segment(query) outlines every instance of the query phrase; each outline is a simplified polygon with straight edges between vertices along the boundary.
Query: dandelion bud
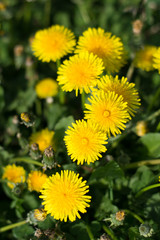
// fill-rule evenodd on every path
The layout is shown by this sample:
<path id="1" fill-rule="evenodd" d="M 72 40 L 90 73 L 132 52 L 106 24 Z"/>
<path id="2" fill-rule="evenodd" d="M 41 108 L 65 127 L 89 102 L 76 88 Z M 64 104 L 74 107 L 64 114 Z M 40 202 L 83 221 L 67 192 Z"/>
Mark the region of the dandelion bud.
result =
<path id="1" fill-rule="evenodd" d="M 24 48 L 22 45 L 16 45 L 14 48 L 14 55 L 17 57 L 22 55 Z"/>
<path id="2" fill-rule="evenodd" d="M 22 183 L 16 183 L 13 189 L 12 190 L 13 193 L 18 196 L 21 194 L 24 188 L 24 184 Z"/>
<path id="3" fill-rule="evenodd" d="M 35 231 L 34 236 L 38 238 L 40 238 L 42 236 L 43 232 L 39 229 L 37 228 Z"/>
<path id="4" fill-rule="evenodd" d="M 147 123 L 144 121 L 138 121 L 136 127 L 136 134 L 141 137 L 141 136 L 145 135 L 148 131 L 147 127 Z"/>
<path id="5" fill-rule="evenodd" d="M 146 237 L 151 237 L 153 233 L 153 229 L 147 224 L 141 224 L 139 228 L 140 235 Z"/>
<path id="6" fill-rule="evenodd" d="M 32 145 L 31 143 L 30 149 L 30 153 L 28 154 L 32 157 L 31 158 L 36 160 L 42 157 L 41 153 L 39 149 L 39 145 L 37 143 L 33 143 Z"/>
<path id="7" fill-rule="evenodd" d="M 47 213 L 43 210 L 45 209 L 35 209 L 34 212 L 34 216 L 36 220 L 40 221 L 44 221 L 46 219 Z"/>
<path id="8" fill-rule="evenodd" d="M 111 226 L 116 226 L 114 227 L 118 226 L 123 225 L 123 222 L 125 217 L 125 213 L 122 209 L 122 211 L 119 211 L 114 214 L 112 214 L 111 213 L 110 218 L 104 219 L 104 221 L 110 221 L 111 222 Z"/>
<path id="9" fill-rule="evenodd" d="M 125 213 L 122 209 L 122 211 L 118 211 L 116 214 L 116 220 L 121 222 L 122 221 L 123 221 L 125 217 Z"/>
<path id="10" fill-rule="evenodd" d="M 104 233 L 105 234 L 101 235 L 99 240 L 110 240 L 110 238 Z"/>
<path id="11" fill-rule="evenodd" d="M 139 35 L 141 32 L 143 25 L 142 21 L 138 19 L 136 20 L 132 23 L 133 32 L 135 35 Z"/>
<path id="12" fill-rule="evenodd" d="M 49 167 L 47 168 L 51 169 L 54 167 L 55 167 L 56 163 L 55 162 L 55 156 L 54 151 L 52 147 L 53 146 L 50 146 L 44 150 L 43 158 L 42 163 L 43 163 L 45 168 Z"/>
<path id="13" fill-rule="evenodd" d="M 35 210 L 31 211 L 27 214 L 26 222 L 28 222 L 28 223 L 33 225 L 36 226 L 38 221 L 35 217 L 34 215 L 34 211 Z"/>
<path id="14" fill-rule="evenodd" d="M 28 127 L 33 126 L 35 122 L 35 120 L 32 114 L 26 112 L 22 112 L 24 113 L 21 113 L 20 117 L 22 121 L 23 124 Z"/>

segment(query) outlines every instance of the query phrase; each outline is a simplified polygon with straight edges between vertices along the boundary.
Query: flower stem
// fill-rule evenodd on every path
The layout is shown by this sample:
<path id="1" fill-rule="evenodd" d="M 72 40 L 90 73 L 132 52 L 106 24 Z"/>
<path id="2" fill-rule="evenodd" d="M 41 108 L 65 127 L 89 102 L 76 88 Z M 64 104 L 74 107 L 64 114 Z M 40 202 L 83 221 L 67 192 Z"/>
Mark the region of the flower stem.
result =
<path id="1" fill-rule="evenodd" d="M 110 236 L 112 240 L 118 240 L 116 236 L 114 235 L 112 230 L 107 227 L 107 226 L 103 224 L 103 226 L 102 226 L 105 232 Z"/>
<path id="2" fill-rule="evenodd" d="M 86 226 L 86 230 L 90 239 L 90 240 L 94 240 L 94 237 L 89 226 L 87 224 Z"/>
<path id="3" fill-rule="evenodd" d="M 40 115 L 41 117 L 42 111 L 41 101 L 37 98 L 35 102 L 36 112 L 36 113 L 39 117 Z"/>
<path id="4" fill-rule="evenodd" d="M 18 227 L 27 223 L 25 219 L 24 221 L 23 221 L 16 223 L 5 226 L 0 228 L 0 232 L 4 232 L 14 228 L 17 227 Z"/>
<path id="5" fill-rule="evenodd" d="M 136 198 L 140 196 L 141 195 L 143 195 L 141 194 L 147 191 L 154 188 L 160 187 L 160 183 L 157 184 L 154 184 L 146 187 L 140 190 L 135 196 Z"/>
<path id="6" fill-rule="evenodd" d="M 133 212 L 127 209 L 124 209 L 125 212 L 131 215 L 141 223 L 143 224 L 144 222 L 142 218 Z"/>
<path id="7" fill-rule="evenodd" d="M 132 163 L 128 164 L 125 166 L 124 165 L 124 169 L 130 169 L 139 167 L 145 165 L 156 165 L 160 164 L 160 159 L 154 159 L 156 160 L 152 159 L 154 160 L 146 160 Z"/>
<path id="8" fill-rule="evenodd" d="M 65 102 L 65 94 L 61 87 L 60 86 L 59 93 L 59 100 L 61 104 L 64 104 Z M 59 58 L 56 62 L 57 66 L 57 70 L 58 72 L 58 67 L 59 69 L 61 63 Z"/>
<path id="9" fill-rule="evenodd" d="M 85 108 L 85 92 L 83 91 L 81 95 L 81 105 L 83 111 Z"/>
<path id="10" fill-rule="evenodd" d="M 24 157 L 22 158 L 14 158 L 10 160 L 11 164 L 13 162 L 25 162 L 25 163 L 37 165 L 43 167 L 43 164 L 37 161 L 31 159 L 31 158 Z"/>
<path id="11" fill-rule="evenodd" d="M 151 115 L 146 119 L 146 121 L 150 121 L 160 115 L 160 109 L 159 109 Z"/>

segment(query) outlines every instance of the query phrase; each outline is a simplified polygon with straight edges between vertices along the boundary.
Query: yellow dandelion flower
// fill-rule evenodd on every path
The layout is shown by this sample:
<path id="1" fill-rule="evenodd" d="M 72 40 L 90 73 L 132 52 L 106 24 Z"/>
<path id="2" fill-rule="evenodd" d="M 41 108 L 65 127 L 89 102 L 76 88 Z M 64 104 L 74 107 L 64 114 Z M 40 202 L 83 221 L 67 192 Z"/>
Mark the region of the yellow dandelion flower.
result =
<path id="1" fill-rule="evenodd" d="M 136 67 L 146 71 L 150 71 L 154 69 L 153 66 L 153 56 L 156 52 L 157 51 L 157 47 L 153 46 L 145 46 L 144 48 L 136 52 L 135 58 L 134 59 L 134 63 Z"/>
<path id="2" fill-rule="evenodd" d="M 77 95 L 79 89 L 82 94 L 83 90 L 87 93 L 91 92 L 90 91 L 90 87 L 96 85 L 98 79 L 100 74 L 102 74 L 103 70 L 104 69 L 102 60 L 96 56 L 87 52 L 83 52 L 72 57 L 71 56 L 69 60 L 65 60 L 58 70 L 58 77 L 57 81 L 58 81 L 60 85 L 63 85 L 62 88 L 63 91 L 69 91 L 75 90 Z"/>
<path id="3" fill-rule="evenodd" d="M 37 143 L 39 147 L 39 150 L 43 152 L 44 152 L 44 151 L 47 147 L 52 146 L 53 148 L 54 149 L 55 149 L 55 145 L 53 139 L 54 135 L 54 131 L 49 131 L 48 129 L 44 129 L 38 132 L 34 133 L 32 133 L 32 135 L 30 137 L 30 145 L 34 143 Z"/>
<path id="4" fill-rule="evenodd" d="M 160 74 L 160 46 L 155 53 L 153 55 L 153 67 L 159 71 Z"/>
<path id="5" fill-rule="evenodd" d="M 96 125 L 90 123 L 83 120 L 79 120 L 72 124 L 73 127 L 69 127 L 65 134 L 67 134 L 64 138 L 68 153 L 68 155 L 70 155 L 73 162 L 77 160 L 77 164 L 82 164 L 87 161 L 87 164 L 94 162 L 100 158 L 98 157 L 102 157 L 101 153 L 106 151 L 107 150 L 105 146 L 103 145 L 107 144 L 106 140 L 107 140 L 106 134 L 101 132 L 98 130 Z"/>
<path id="6" fill-rule="evenodd" d="M 36 88 L 35 86 L 35 90 L 36 92 L 38 97 L 40 98 L 44 98 L 53 97 L 57 95 L 58 91 L 58 85 L 56 81 L 50 78 L 45 78 L 47 79 L 44 79 L 37 83 Z"/>
<path id="7" fill-rule="evenodd" d="M 127 110 L 131 116 L 134 116 L 134 114 L 139 107 L 140 105 L 140 101 L 138 93 L 136 89 L 135 90 L 135 85 L 134 83 L 130 83 L 126 80 L 128 79 L 124 77 L 123 76 L 120 80 L 117 75 L 116 77 L 109 76 L 105 75 L 107 76 L 103 76 L 98 82 L 98 88 L 106 92 L 109 91 L 114 91 L 118 96 L 122 95 L 123 97 L 123 101 L 126 102 L 127 102 Z"/>
<path id="8" fill-rule="evenodd" d="M 56 61 L 66 55 L 72 52 L 76 43 L 74 34 L 68 29 L 63 26 L 55 25 L 43 30 L 40 30 L 36 33 L 34 38 L 31 44 L 31 46 L 35 56 L 39 58 L 38 59 L 43 61 L 44 62 Z"/>
<path id="9" fill-rule="evenodd" d="M 33 172 L 29 173 L 27 181 L 28 185 L 29 192 L 30 191 L 35 191 L 40 192 L 41 189 L 47 178 L 47 175 L 40 171 L 31 171 Z"/>
<path id="10" fill-rule="evenodd" d="M 144 121 L 138 121 L 136 125 L 136 134 L 141 137 L 142 136 L 144 136 L 148 131 L 147 123 Z"/>
<path id="11" fill-rule="evenodd" d="M 109 138 L 111 133 L 115 136 L 121 133 L 121 130 L 124 130 L 126 126 L 125 125 L 124 123 L 126 123 L 130 117 L 127 111 L 127 102 L 123 102 L 123 97 L 113 92 L 107 91 L 109 92 L 105 92 L 102 90 L 96 90 L 98 91 L 94 92 L 92 96 L 88 99 L 91 104 L 85 104 L 87 110 L 83 112 L 85 112 L 85 119 L 90 119 L 91 122 L 99 124 L 98 125 L 100 130 L 101 130 L 108 133 Z"/>
<path id="12" fill-rule="evenodd" d="M 4 167 L 4 172 L 2 178 L 3 179 L 7 179 L 8 181 L 7 185 L 12 189 L 14 188 L 16 183 L 21 183 L 25 182 L 26 178 L 25 176 L 26 174 L 24 168 L 20 166 L 17 166 L 14 164 L 10 165 L 6 165 L 8 166 Z"/>
<path id="13" fill-rule="evenodd" d="M 75 174 L 74 171 L 73 171 L 63 170 L 65 171 L 61 171 L 61 174 L 57 173 L 56 174 L 49 177 L 43 186 L 43 190 L 41 190 L 42 195 L 39 197 L 44 200 L 42 204 L 44 205 L 44 210 L 49 214 L 54 217 L 54 219 L 62 221 L 64 220 L 66 222 L 68 217 L 71 222 L 76 221 L 76 217 L 81 218 L 79 212 L 84 213 L 86 212 L 86 207 L 87 207 L 91 206 L 88 204 L 91 200 L 90 201 L 91 197 L 85 194 L 89 191 L 88 188 L 90 188 L 86 185 L 86 181 L 82 181 L 82 177 L 79 178 L 79 174 Z"/>
<path id="14" fill-rule="evenodd" d="M 120 39 L 120 38 L 117 37 L 108 32 L 106 32 L 101 28 L 95 29 L 97 28 L 89 28 L 88 30 L 84 32 L 82 36 L 79 37 L 77 48 L 74 52 L 79 53 L 83 51 L 87 51 L 96 55 L 103 60 L 104 65 L 107 71 L 110 72 L 118 72 L 121 67 L 126 63 L 126 53 L 125 53 L 123 45 Z"/>

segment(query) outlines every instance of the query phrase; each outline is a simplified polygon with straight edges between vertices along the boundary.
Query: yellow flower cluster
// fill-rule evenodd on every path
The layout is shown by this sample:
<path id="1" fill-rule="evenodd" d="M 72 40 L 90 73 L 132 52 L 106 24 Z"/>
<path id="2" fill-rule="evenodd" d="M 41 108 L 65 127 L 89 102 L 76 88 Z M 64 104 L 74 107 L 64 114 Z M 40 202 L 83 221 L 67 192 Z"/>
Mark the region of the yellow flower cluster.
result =
<path id="1" fill-rule="evenodd" d="M 80 36 L 76 47 L 75 54 L 61 64 L 58 68 L 58 74 L 57 81 L 63 91 L 70 92 L 74 90 L 77 96 L 79 90 L 80 94 L 91 93 L 85 105 L 84 119 L 78 120 L 70 127 L 66 130 L 64 140 L 68 154 L 74 163 L 76 161 L 78 165 L 86 163 L 88 164 L 93 163 L 100 158 L 107 150 L 106 146 L 107 140 L 111 135 L 115 136 L 126 128 L 126 124 L 136 112 L 140 105 L 140 101 L 138 93 L 133 83 L 129 83 L 125 77 L 119 78 L 118 75 L 114 77 L 110 75 L 103 75 L 103 71 L 109 74 L 117 72 L 126 64 L 127 55 L 121 39 L 105 31 L 101 28 L 89 28 Z M 54 218 L 61 221 L 69 219 L 71 221 L 75 221 L 76 217 L 80 218 L 79 212 L 84 213 L 89 205 L 92 197 L 85 195 L 89 191 L 85 181 L 72 171 L 65 170 L 48 177 L 39 171 L 34 171 L 29 174 L 27 182 L 30 191 L 40 191 L 42 195 L 39 197 L 43 199 L 44 210 L 47 214 L 51 214 Z M 58 61 L 63 57 L 74 50 L 75 42 L 75 38 L 72 32 L 62 26 L 56 25 L 49 28 L 37 32 L 32 42 L 32 49 L 36 57 L 43 61 Z M 30 144 L 35 143 L 39 144 L 39 149 L 43 152 L 47 147 L 51 146 L 55 149 L 55 144 L 53 140 L 54 132 L 44 128 L 44 130 L 32 134 L 30 138 Z M 44 79 L 36 85 L 36 92 L 39 98 L 44 98 L 57 95 L 57 84 L 51 79 Z M 145 55 L 146 64 L 143 68 L 148 71 L 151 52 L 153 53 L 153 49 Z M 155 54 L 154 62 L 155 66 L 158 70 L 158 61 Z"/>

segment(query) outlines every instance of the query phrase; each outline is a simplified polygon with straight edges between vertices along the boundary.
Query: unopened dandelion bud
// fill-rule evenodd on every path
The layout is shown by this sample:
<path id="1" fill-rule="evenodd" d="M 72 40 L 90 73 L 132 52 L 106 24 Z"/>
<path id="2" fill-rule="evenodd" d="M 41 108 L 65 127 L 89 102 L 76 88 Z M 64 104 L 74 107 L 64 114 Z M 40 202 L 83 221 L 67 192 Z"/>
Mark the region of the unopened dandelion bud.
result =
<path id="1" fill-rule="evenodd" d="M 35 209 L 34 212 L 34 216 L 37 221 L 44 221 L 46 219 L 47 213 L 43 210 L 45 209 Z"/>
<path id="2" fill-rule="evenodd" d="M 18 196 L 21 194 L 24 188 L 24 184 L 22 183 L 16 183 L 13 189 L 12 190 L 13 193 Z"/>
<path id="3" fill-rule="evenodd" d="M 35 218 L 34 214 L 34 210 L 32 211 L 30 211 L 27 215 L 26 222 L 28 222 L 28 223 L 33 225 L 36 226 L 38 222 L 39 221 Z"/>
<path id="4" fill-rule="evenodd" d="M 100 236 L 99 240 L 110 240 L 110 239 L 104 232 L 104 234 Z"/>
<path id="5" fill-rule="evenodd" d="M 134 21 L 133 20 L 132 27 L 133 32 L 135 35 L 139 35 L 141 32 L 143 25 L 142 21 L 140 19 L 138 19 Z"/>
<path id="6" fill-rule="evenodd" d="M 140 235 L 146 237 L 151 237 L 153 234 L 154 230 L 147 224 L 141 224 L 139 228 Z"/>
<path id="7" fill-rule="evenodd" d="M 17 57 L 22 55 L 24 48 L 22 45 L 16 45 L 14 48 L 14 55 Z"/>
<path id="8" fill-rule="evenodd" d="M 32 145 L 31 143 L 30 149 L 30 153 L 28 154 L 32 157 L 31 158 L 36 160 L 42 157 L 41 153 L 39 149 L 39 145 L 37 143 L 33 143 Z"/>
<path id="9" fill-rule="evenodd" d="M 125 217 L 125 213 L 122 209 L 120 212 L 119 210 L 116 214 L 116 220 L 121 222 L 122 221 L 123 221 Z"/>
<path id="10" fill-rule="evenodd" d="M 22 112 L 24 113 L 21 113 L 20 117 L 22 121 L 21 124 L 22 122 L 25 126 L 29 127 L 34 125 L 35 121 L 35 120 L 32 114 L 26 112 Z"/>
<path id="11" fill-rule="evenodd" d="M 48 167 L 50 169 L 54 167 L 55 167 L 56 163 L 55 162 L 55 156 L 54 151 L 52 147 L 53 146 L 50 146 L 44 150 L 43 158 L 42 162 L 46 168 Z"/>
<path id="12" fill-rule="evenodd" d="M 119 211 L 115 213 L 110 215 L 110 218 L 104 219 L 104 221 L 110 221 L 111 222 L 111 226 L 116 226 L 114 227 L 118 226 L 123 225 L 123 223 L 125 215 L 124 211 Z"/>
<path id="13" fill-rule="evenodd" d="M 138 121 L 136 127 L 136 134 L 141 137 L 142 136 L 143 136 L 148 132 L 147 123 L 144 121 Z"/>
<path id="14" fill-rule="evenodd" d="M 18 45 L 14 47 L 14 60 L 15 66 L 18 70 L 24 63 L 24 56 L 22 54 L 24 49 L 22 45 Z"/>
<path id="15" fill-rule="evenodd" d="M 43 232 L 39 229 L 37 228 L 35 231 L 34 236 L 38 238 L 39 239 L 43 234 Z"/>
<path id="16" fill-rule="evenodd" d="M 14 117 L 13 115 L 12 123 L 16 125 L 19 123 L 18 116 L 16 114 Z"/>

